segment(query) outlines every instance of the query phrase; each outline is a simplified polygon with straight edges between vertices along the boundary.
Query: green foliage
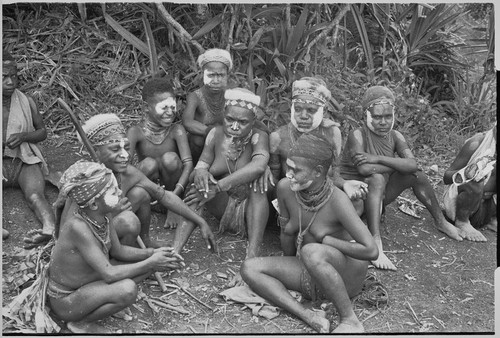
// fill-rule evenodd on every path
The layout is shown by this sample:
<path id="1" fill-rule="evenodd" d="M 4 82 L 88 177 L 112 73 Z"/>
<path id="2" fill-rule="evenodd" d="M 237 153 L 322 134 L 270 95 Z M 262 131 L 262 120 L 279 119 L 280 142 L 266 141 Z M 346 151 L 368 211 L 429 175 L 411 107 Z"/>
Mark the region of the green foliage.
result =
<path id="1" fill-rule="evenodd" d="M 476 42 L 481 43 L 491 56 L 494 51 L 493 11 L 473 28 L 478 34 L 468 41 L 459 29 L 467 8 L 476 16 L 473 6 L 410 4 L 240 4 L 108 3 L 104 5 L 93 3 L 75 5 L 54 3 L 41 6 L 29 5 L 4 5 L 4 45 L 31 60 L 37 60 L 28 68 L 23 68 L 21 76 L 32 86 L 38 86 L 33 94 L 41 103 L 42 111 L 52 110 L 55 97 L 61 97 L 68 102 L 74 100 L 80 113 L 91 115 L 103 111 L 135 113 L 126 120 L 136 122 L 142 104 L 139 93 L 144 81 L 153 76 L 167 76 L 172 78 L 182 105 L 188 93 L 201 85 L 201 77 L 195 60 L 202 50 L 215 47 L 230 50 L 234 60 L 234 69 L 230 78 L 231 85 L 246 87 L 261 96 L 266 113 L 264 121 L 272 130 L 288 121 L 291 85 L 294 80 L 306 75 L 322 75 L 333 94 L 329 109 L 332 116 L 341 123 L 344 135 L 364 118 L 358 102 L 368 86 L 378 84 L 390 86 L 398 95 L 401 104 L 397 125 L 417 147 L 452 132 L 468 134 L 485 129 L 491 121 L 496 105 L 496 83 L 467 68 L 457 48 Z M 52 125 L 55 131 L 59 130 L 59 120 Z M 490 56 L 486 67 L 492 68 Z M 476 54 L 474 61 L 485 54 Z"/>

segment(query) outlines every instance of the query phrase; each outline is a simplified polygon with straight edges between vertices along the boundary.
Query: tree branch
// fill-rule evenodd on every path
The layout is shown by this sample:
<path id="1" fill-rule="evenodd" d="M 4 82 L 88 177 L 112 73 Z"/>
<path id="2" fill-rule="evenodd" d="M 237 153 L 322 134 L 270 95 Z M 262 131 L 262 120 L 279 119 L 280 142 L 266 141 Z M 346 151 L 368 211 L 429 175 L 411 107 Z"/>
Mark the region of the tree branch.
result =
<path id="1" fill-rule="evenodd" d="M 156 3 L 156 6 L 161 16 L 180 33 L 180 37 L 185 41 L 187 41 L 191 43 L 197 48 L 200 53 L 203 53 L 205 50 L 197 41 L 192 39 L 192 37 L 168 12 L 165 8 L 162 3 Z"/>

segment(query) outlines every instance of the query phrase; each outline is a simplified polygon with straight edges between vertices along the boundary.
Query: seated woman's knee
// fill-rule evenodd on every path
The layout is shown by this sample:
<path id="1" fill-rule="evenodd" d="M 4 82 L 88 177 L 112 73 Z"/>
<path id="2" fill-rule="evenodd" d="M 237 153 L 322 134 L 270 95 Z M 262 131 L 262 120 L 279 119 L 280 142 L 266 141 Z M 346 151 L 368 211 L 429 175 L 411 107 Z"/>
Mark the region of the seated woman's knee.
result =
<path id="1" fill-rule="evenodd" d="M 326 261 L 323 245 L 318 243 L 310 243 L 303 246 L 301 250 L 301 258 L 306 266 L 317 265 L 322 263 Z"/>
<path id="2" fill-rule="evenodd" d="M 117 281 L 116 289 L 121 291 L 120 292 L 119 300 L 123 305 L 128 306 L 134 303 L 135 303 L 137 296 L 138 292 L 137 285 L 132 279 L 125 279 L 118 282 Z"/>
<path id="3" fill-rule="evenodd" d="M 165 171 L 169 172 L 176 172 L 182 169 L 182 163 L 178 155 L 174 152 L 168 152 L 164 154 L 163 154 L 160 159 L 160 164 Z"/>
<path id="4" fill-rule="evenodd" d="M 370 192 L 370 190 L 379 189 L 385 189 L 386 184 L 386 180 L 384 176 L 384 175 L 376 173 L 371 175 L 366 179 L 366 184 L 367 182 L 369 186 L 368 188 Z"/>
<path id="5" fill-rule="evenodd" d="M 149 157 L 147 157 L 141 161 L 138 165 L 139 170 L 144 173 L 147 177 L 151 177 L 158 172 L 158 165 L 157 161 L 153 158 Z"/>
<path id="6" fill-rule="evenodd" d="M 141 225 L 140 221 L 136 214 L 131 211 L 124 211 L 114 217 L 112 221 L 115 229 L 116 229 L 117 233 L 120 238 L 128 234 L 137 236 L 140 233 Z"/>
<path id="7" fill-rule="evenodd" d="M 240 269 L 240 273 L 244 281 L 247 282 L 252 279 L 260 273 L 262 273 L 261 268 L 259 257 L 254 257 L 256 258 L 251 258 L 244 261 Z"/>
<path id="8" fill-rule="evenodd" d="M 140 187 L 134 187 L 127 192 L 127 197 L 132 204 L 139 204 L 150 203 L 151 201 L 151 197 L 147 191 L 144 188 Z"/>
<path id="9" fill-rule="evenodd" d="M 421 170 L 417 170 L 412 176 L 415 177 L 417 183 L 422 185 L 423 184 L 430 184 L 429 180 L 426 174 Z"/>

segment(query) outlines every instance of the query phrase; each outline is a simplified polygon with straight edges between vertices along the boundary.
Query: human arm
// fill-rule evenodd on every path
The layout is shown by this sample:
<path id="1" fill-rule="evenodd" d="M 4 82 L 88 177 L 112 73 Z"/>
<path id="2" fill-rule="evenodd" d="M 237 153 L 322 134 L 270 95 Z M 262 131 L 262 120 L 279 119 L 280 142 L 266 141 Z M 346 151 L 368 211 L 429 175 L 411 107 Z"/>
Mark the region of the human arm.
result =
<path id="1" fill-rule="evenodd" d="M 342 224 L 343 228 L 348 232 L 355 242 L 351 242 L 329 235 L 324 236 L 322 240 L 322 244 L 328 245 L 337 249 L 346 255 L 357 259 L 366 260 L 375 260 L 378 256 L 378 249 L 373 237 L 368 229 L 358 216 L 351 202 L 344 193 L 342 194 L 337 190 L 331 200 L 336 202 L 329 203 L 332 209 L 332 213 L 336 215 L 338 222 Z"/>
<path id="2" fill-rule="evenodd" d="M 251 161 L 231 174 L 219 180 L 216 187 L 218 191 L 229 191 L 232 187 L 251 182 L 263 174 L 267 167 L 269 159 L 269 138 L 267 133 L 254 128 L 254 133 L 251 142 L 253 151 Z"/>
<path id="3" fill-rule="evenodd" d="M 33 123 L 34 131 L 11 134 L 9 138 L 6 142 L 7 146 L 12 149 L 19 147 L 23 142 L 33 143 L 37 143 L 42 141 L 47 138 L 47 132 L 41 115 L 38 110 L 37 106 L 34 100 L 29 96 L 27 96 L 29 102 L 31 113 Z"/>
<path id="4" fill-rule="evenodd" d="M 78 252 L 87 264 L 107 283 L 111 283 L 128 278 L 132 278 L 145 273 L 151 273 L 156 270 L 166 270 L 178 266 L 171 264 L 179 260 L 176 256 L 172 259 L 163 253 L 159 253 L 153 254 L 152 250 L 144 250 L 141 255 L 143 259 L 134 263 L 113 265 L 107 256 L 103 253 L 101 245 L 87 226 L 81 221 L 74 219 L 69 224 L 70 236 Z M 111 249 L 110 254 L 117 254 L 113 249 L 113 245 L 119 245 L 119 241 L 112 225 L 110 223 Z M 116 256 L 120 257 L 120 253 Z"/>
<path id="5" fill-rule="evenodd" d="M 366 199 L 368 192 L 368 184 L 362 181 L 356 180 L 345 180 L 340 174 L 340 168 L 336 165 L 333 170 L 332 180 L 335 186 L 344 191 L 347 196 L 352 200 L 361 199 Z"/>
<path id="6" fill-rule="evenodd" d="M 466 167 L 472 155 L 481 143 L 482 138 L 475 136 L 468 140 L 462 147 L 451 164 L 449 168 L 445 172 L 443 178 L 443 182 L 448 185 L 453 183 L 453 175 L 458 171 Z"/>
<path id="7" fill-rule="evenodd" d="M 209 182 L 216 184 L 217 182 L 213 176 L 209 171 L 210 168 L 213 163 L 215 156 L 215 138 L 216 132 L 220 129 L 215 128 L 210 131 L 205 140 L 204 146 L 202 152 L 196 166 L 193 171 L 193 182 L 195 186 L 197 191 L 203 191 L 206 198 L 210 189 Z"/>
<path id="8" fill-rule="evenodd" d="M 269 162 L 269 167 L 275 181 L 278 182 L 281 174 L 281 160 L 279 150 L 279 145 L 281 140 L 278 132 L 275 131 L 270 134 L 269 139 L 269 151 L 270 155 Z"/>
<path id="9" fill-rule="evenodd" d="M 186 132 L 182 125 L 177 125 L 175 131 L 175 135 L 174 135 L 178 150 L 179 150 L 179 155 L 183 166 L 181 175 L 177 183 L 173 192 L 177 195 L 181 196 L 187 188 L 189 177 L 193 169 L 193 162 Z"/>
<path id="10" fill-rule="evenodd" d="M 127 137 L 129 141 L 130 145 L 129 152 L 131 161 L 133 159 L 136 151 L 136 149 L 141 140 L 142 136 L 142 132 L 138 126 L 131 126 L 127 131 Z"/>
<path id="11" fill-rule="evenodd" d="M 286 196 L 290 194 L 289 182 L 287 178 L 284 178 L 278 182 L 276 192 L 278 201 L 279 211 L 279 218 L 278 220 L 280 228 L 280 241 L 284 256 L 295 256 L 296 252 L 296 248 L 295 243 L 296 233 L 290 233 L 290 227 L 287 227 L 290 218 L 290 214 L 286 204 Z"/>
<path id="12" fill-rule="evenodd" d="M 348 140 L 348 144 L 345 149 L 349 149 L 352 161 L 361 175 L 368 176 L 377 173 L 383 174 L 395 171 L 408 174 L 413 173 L 417 171 L 417 164 L 411 151 L 406 144 L 404 138 L 400 133 L 396 132 L 395 143 L 396 149 L 401 149 L 398 153 L 400 157 L 394 157 L 370 154 L 364 151 L 363 142 L 364 142 L 361 130 L 358 129 L 350 134 Z"/>
<path id="13" fill-rule="evenodd" d="M 204 136 L 207 135 L 211 128 L 200 122 L 195 120 L 195 113 L 197 108 L 199 104 L 199 100 L 197 96 L 193 91 L 187 97 L 186 107 L 182 115 L 182 123 L 185 129 L 190 133 L 194 135 Z"/>

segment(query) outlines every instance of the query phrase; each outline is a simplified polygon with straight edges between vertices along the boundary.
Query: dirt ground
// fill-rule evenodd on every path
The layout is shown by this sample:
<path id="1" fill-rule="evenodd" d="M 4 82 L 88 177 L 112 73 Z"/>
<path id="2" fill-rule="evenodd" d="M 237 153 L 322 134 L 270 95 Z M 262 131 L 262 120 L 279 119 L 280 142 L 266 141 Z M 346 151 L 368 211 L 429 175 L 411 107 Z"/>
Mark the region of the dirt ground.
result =
<path id="1" fill-rule="evenodd" d="M 488 241 L 483 243 L 456 242 L 434 229 L 432 219 L 427 211 L 420 212 L 421 220 L 398 211 L 396 202 L 388 207 L 382 234 L 387 255 L 397 265 L 397 271 L 393 272 L 372 269 L 388 292 L 388 301 L 386 306 L 378 308 L 356 304 L 355 310 L 368 333 L 390 333 L 394 334 L 413 333 L 493 333 L 495 329 L 494 274 L 497 263 L 497 234 L 490 231 L 483 231 Z M 245 253 L 245 241 L 229 235 L 218 236 L 219 255 L 209 253 L 204 247 L 199 232 L 195 232 L 185 248 L 183 255 L 187 264 L 184 270 L 163 275 L 168 284 L 175 278 L 183 283 L 192 296 L 178 290 L 169 288 L 168 296 L 162 294 L 154 279 L 149 279 L 139 287 L 150 298 L 160 298 L 175 307 L 182 307 L 187 314 L 181 314 L 158 307 L 155 312 L 142 298 L 131 308 L 132 320 L 109 318 L 103 321 L 104 325 L 122 334 L 198 334 L 310 334 L 314 333 L 309 327 L 292 315 L 282 311 L 279 316 L 271 320 L 251 315 L 252 311 L 242 304 L 227 302 L 218 294 L 227 288 L 228 279 L 238 270 Z M 22 238 L 26 232 L 40 226 L 24 201 L 20 190 L 4 189 L 2 196 L 2 226 L 10 232 L 10 237 L 3 242 L 2 255 L 3 271 L 7 270 L 12 261 L 14 250 L 22 245 Z M 45 155 L 54 170 L 64 170 L 80 157 L 80 146 L 61 137 L 42 144 Z M 279 234 L 276 226 L 267 226 L 261 255 L 280 255 Z M 162 240 L 173 240 L 174 231 L 163 229 L 165 214 L 154 212 L 151 231 L 153 236 Z M 2 286 L 4 307 L 21 291 L 7 282 L 3 273 Z M 331 303 L 314 302 L 307 305 L 325 310 L 334 328 L 338 319 Z M 47 184 L 47 195 L 50 202 L 56 201 L 57 189 Z M 57 321 L 61 326 L 63 335 L 69 333 L 63 322 Z M 416 199 L 410 191 L 404 195 L 410 199 Z M 4 334 L 11 332 L 4 327 Z"/>

